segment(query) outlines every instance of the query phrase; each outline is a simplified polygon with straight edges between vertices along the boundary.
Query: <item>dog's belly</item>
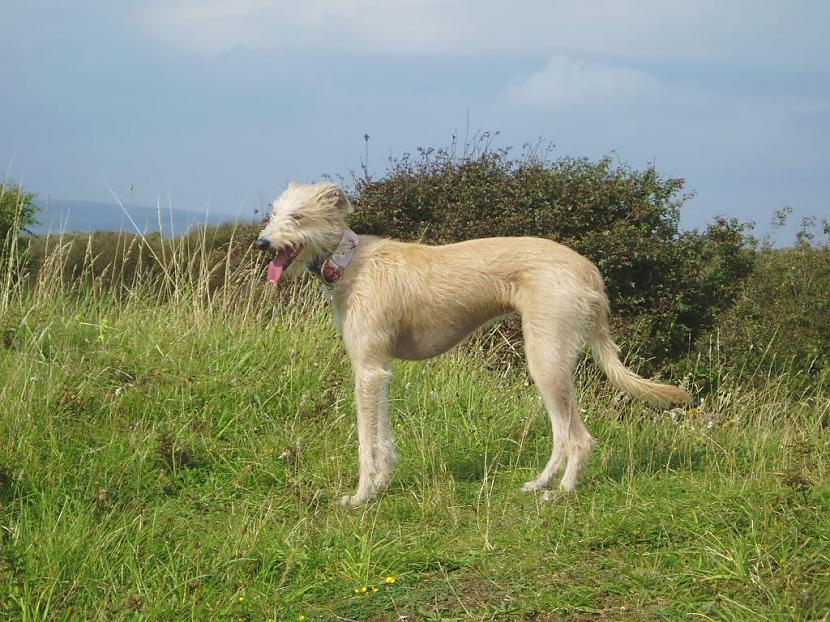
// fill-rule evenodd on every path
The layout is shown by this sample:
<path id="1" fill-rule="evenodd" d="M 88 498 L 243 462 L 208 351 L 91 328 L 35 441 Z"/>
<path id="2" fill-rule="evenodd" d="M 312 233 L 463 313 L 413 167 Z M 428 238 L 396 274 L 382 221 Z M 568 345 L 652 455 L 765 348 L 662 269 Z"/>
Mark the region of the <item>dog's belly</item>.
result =
<path id="1" fill-rule="evenodd" d="M 395 340 L 392 353 L 395 358 L 407 360 L 423 360 L 442 354 L 463 340 L 472 332 L 483 324 L 505 314 L 510 309 L 498 309 L 484 315 L 477 315 L 471 314 L 464 317 L 448 318 L 439 324 L 420 326 L 403 325 Z"/>

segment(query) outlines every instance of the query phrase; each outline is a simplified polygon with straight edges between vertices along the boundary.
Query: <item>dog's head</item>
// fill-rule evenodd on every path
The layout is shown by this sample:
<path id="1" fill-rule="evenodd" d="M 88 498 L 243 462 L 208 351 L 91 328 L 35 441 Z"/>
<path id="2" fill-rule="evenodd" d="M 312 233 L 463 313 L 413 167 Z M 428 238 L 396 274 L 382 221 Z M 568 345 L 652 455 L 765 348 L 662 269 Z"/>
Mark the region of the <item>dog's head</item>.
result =
<path id="1" fill-rule="evenodd" d="M 268 267 L 268 281 L 277 283 L 284 274 L 292 277 L 317 258 L 328 256 L 338 244 L 346 226 L 345 215 L 354 210 L 343 190 L 333 183 L 306 184 L 291 184 L 273 203 L 273 208 L 266 224 L 255 243 L 257 249 L 275 254 Z"/>

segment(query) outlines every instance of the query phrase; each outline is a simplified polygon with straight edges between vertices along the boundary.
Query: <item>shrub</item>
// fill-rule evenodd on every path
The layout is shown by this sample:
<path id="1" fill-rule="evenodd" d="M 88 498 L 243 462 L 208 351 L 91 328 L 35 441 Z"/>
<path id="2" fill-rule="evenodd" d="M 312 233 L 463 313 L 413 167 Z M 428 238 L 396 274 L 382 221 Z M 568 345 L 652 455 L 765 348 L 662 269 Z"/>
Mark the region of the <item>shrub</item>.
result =
<path id="1" fill-rule="evenodd" d="M 10 233 L 26 232 L 30 226 L 34 225 L 37 221 L 35 216 L 38 210 L 34 202 L 36 195 L 25 191 L 18 185 L 9 181 L 0 181 L 0 240 L 6 240 Z"/>
<path id="2" fill-rule="evenodd" d="M 721 358 L 726 365 L 747 360 L 752 363 L 746 371 L 750 375 L 757 368 L 804 375 L 804 381 L 808 384 L 830 369 L 830 246 L 814 246 L 801 240 L 795 247 L 780 249 L 764 248 L 758 252 L 756 266 L 742 291 L 737 304 L 718 318 L 716 336 Z M 825 382 L 830 378 L 826 373 Z"/>
<path id="3" fill-rule="evenodd" d="M 489 236 L 536 236 L 552 239 L 571 247 L 591 259 L 603 273 L 615 316 L 618 334 L 624 331 L 626 345 L 636 349 L 640 357 L 662 362 L 686 352 L 692 340 L 711 327 L 718 314 L 732 304 L 752 266 L 753 252 L 746 244 L 745 225 L 733 220 L 720 219 L 703 231 L 679 232 L 679 210 L 689 195 L 682 194 L 683 179 L 662 177 L 652 166 L 640 172 L 604 159 L 597 162 L 571 158 L 549 161 L 535 157 L 511 158 L 509 150 L 485 150 L 470 157 L 457 157 L 447 150 L 420 149 L 418 157 L 408 156 L 391 160 L 387 174 L 378 180 L 367 178 L 356 180 L 357 209 L 350 223 L 357 231 L 408 240 L 442 243 Z"/>

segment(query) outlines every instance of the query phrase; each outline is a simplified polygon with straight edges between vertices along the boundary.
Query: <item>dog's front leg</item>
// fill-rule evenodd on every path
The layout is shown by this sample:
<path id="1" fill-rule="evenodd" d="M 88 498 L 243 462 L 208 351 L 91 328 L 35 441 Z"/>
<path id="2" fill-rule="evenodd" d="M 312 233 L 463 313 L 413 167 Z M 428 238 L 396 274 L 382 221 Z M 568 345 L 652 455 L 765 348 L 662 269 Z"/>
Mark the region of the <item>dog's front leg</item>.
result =
<path id="1" fill-rule="evenodd" d="M 376 425 L 377 435 L 375 441 L 375 460 L 376 468 L 374 480 L 376 488 L 379 491 L 386 488 L 391 478 L 393 469 L 397 461 L 397 457 L 389 418 L 388 391 L 388 386 L 391 375 L 388 364 L 383 367 L 387 377 L 381 389 L 378 405 L 377 427 Z"/>
<path id="2" fill-rule="evenodd" d="M 385 447 L 391 444 L 391 439 L 379 437 L 388 435 L 385 412 L 381 412 L 386 400 L 385 392 L 390 374 L 383 366 L 359 366 L 355 365 L 355 389 L 359 444 L 359 481 L 356 494 L 341 498 L 341 504 L 355 506 L 364 503 L 374 497 L 378 489 L 388 482 L 391 464 L 386 455 L 379 455 L 378 447 Z"/>

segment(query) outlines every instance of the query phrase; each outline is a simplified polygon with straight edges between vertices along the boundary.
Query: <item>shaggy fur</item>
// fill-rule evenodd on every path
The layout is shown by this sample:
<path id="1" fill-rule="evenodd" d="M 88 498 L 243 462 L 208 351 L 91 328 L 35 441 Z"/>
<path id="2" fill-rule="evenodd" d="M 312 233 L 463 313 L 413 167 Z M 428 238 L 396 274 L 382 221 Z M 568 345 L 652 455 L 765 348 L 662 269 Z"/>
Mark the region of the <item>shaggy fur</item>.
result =
<path id="1" fill-rule="evenodd" d="M 587 342 L 597 362 L 618 389 L 661 406 L 690 399 L 681 388 L 645 380 L 624 367 L 609 333 L 609 306 L 600 274 L 591 262 L 565 246 L 540 238 L 496 238 L 475 240 L 433 247 L 360 235 L 360 244 L 344 275 L 330 290 L 335 317 L 353 366 L 358 424 L 360 473 L 356 494 L 341 499 L 346 506 L 366 503 L 388 484 L 396 457 L 388 416 L 387 391 L 390 358 L 420 360 L 442 354 L 488 320 L 516 311 L 521 317 L 528 368 L 542 395 L 553 429 L 552 455 L 539 476 L 522 487 L 527 491 L 548 490 L 557 474 L 563 472 L 559 486 L 562 491 L 573 491 L 591 450 L 592 439 L 581 418 L 575 402 L 572 373 L 580 348 Z M 302 249 L 285 273 L 290 276 L 333 252 L 346 226 L 345 216 L 352 208 L 342 190 L 332 183 L 308 185 L 290 184 L 277 201 L 257 246 L 278 252 L 285 248 Z"/>

